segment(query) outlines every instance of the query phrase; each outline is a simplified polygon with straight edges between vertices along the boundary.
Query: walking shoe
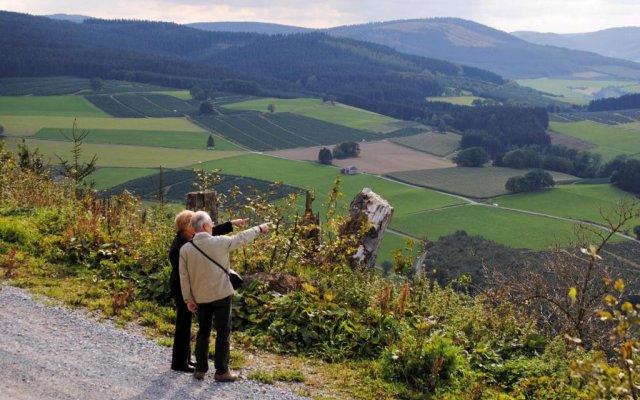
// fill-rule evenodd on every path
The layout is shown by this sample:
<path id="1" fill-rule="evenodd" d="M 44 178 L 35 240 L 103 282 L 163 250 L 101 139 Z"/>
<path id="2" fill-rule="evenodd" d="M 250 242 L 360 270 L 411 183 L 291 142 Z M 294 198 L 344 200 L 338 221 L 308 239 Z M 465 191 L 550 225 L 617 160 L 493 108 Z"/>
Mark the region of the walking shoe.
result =
<path id="1" fill-rule="evenodd" d="M 171 369 L 173 370 L 181 372 L 186 372 L 191 373 L 189 372 L 194 372 L 194 368 L 188 365 L 184 366 L 173 366 L 172 364 Z"/>
<path id="2" fill-rule="evenodd" d="M 228 371 L 222 374 L 215 373 L 214 376 L 214 380 L 218 382 L 234 382 L 238 380 L 238 376 L 234 375 L 231 374 L 230 371 Z"/>
<path id="3" fill-rule="evenodd" d="M 206 372 L 200 371 L 194 371 L 194 378 L 198 380 L 203 380 L 206 374 Z"/>

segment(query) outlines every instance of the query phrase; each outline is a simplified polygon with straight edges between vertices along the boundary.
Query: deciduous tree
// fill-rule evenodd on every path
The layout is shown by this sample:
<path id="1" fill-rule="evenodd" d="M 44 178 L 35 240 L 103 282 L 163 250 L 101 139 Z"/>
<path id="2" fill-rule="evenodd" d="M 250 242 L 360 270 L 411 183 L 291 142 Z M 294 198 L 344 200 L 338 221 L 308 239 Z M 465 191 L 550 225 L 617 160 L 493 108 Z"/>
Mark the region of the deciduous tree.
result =
<path id="1" fill-rule="evenodd" d="M 318 158 L 320 163 L 327 165 L 331 165 L 332 164 L 333 156 L 331 150 L 325 147 L 323 147 L 319 152 Z"/>
<path id="2" fill-rule="evenodd" d="M 488 153 L 481 147 L 471 147 L 461 151 L 455 156 L 454 161 L 458 166 L 469 167 L 480 167 L 489 162 L 490 158 Z"/>

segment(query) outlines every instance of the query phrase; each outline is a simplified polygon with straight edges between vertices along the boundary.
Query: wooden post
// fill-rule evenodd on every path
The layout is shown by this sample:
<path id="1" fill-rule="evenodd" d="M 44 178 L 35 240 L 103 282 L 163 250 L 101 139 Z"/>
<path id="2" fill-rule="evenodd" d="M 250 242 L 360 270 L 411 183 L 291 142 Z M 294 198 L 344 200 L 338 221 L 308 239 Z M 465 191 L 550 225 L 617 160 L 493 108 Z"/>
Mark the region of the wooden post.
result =
<path id="1" fill-rule="evenodd" d="M 208 190 L 203 192 L 191 192 L 187 193 L 186 208 L 189 210 L 195 211 L 202 210 L 208 212 L 214 224 L 217 224 L 218 218 L 218 209 L 217 192 Z"/>
<path id="2" fill-rule="evenodd" d="M 341 230 L 343 234 L 356 234 L 361 228 L 363 223 L 368 222 L 371 228 L 363 235 L 359 239 L 359 243 L 358 248 L 352 259 L 352 266 L 365 266 L 370 268 L 374 267 L 380 245 L 385 232 L 392 219 L 394 209 L 390 206 L 388 202 L 368 188 L 365 188 L 355 196 L 350 206 L 350 216 L 343 226 Z"/>

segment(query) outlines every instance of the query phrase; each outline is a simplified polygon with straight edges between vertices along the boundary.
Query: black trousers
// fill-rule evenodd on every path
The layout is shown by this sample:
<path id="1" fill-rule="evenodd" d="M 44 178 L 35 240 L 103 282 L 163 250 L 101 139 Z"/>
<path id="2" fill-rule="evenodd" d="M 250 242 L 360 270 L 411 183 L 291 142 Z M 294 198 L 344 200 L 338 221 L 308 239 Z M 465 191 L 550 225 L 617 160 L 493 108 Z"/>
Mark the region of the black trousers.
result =
<path id="1" fill-rule="evenodd" d="M 207 372 L 209 368 L 208 361 L 210 335 L 214 321 L 216 333 L 214 365 L 217 373 L 222 374 L 226 373 L 228 369 L 230 350 L 231 317 L 232 305 L 232 296 L 209 303 L 198 303 L 198 309 L 197 314 L 198 318 L 199 328 L 197 335 L 195 352 L 196 358 L 196 366 L 195 370 L 201 372 Z"/>
<path id="2" fill-rule="evenodd" d="M 174 292 L 174 299 L 176 302 L 176 318 L 172 356 L 172 360 L 171 367 L 175 369 L 183 369 L 187 367 L 190 359 L 191 349 L 191 334 L 192 314 L 187 307 L 180 292 Z"/>

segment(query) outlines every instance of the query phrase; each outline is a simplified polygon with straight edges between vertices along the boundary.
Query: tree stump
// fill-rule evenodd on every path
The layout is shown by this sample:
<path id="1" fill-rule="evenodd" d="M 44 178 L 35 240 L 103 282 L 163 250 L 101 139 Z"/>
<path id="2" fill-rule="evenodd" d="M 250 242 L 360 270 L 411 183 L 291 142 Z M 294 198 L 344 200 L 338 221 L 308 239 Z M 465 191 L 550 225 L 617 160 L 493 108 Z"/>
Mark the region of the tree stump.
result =
<path id="1" fill-rule="evenodd" d="M 341 230 L 343 234 L 358 234 L 361 230 L 362 224 L 366 223 L 370 224 L 370 229 L 363 235 L 359 239 L 357 251 L 352 258 L 352 266 L 365 266 L 370 268 L 374 267 L 380 245 L 385 232 L 392 219 L 394 209 L 390 206 L 388 202 L 368 188 L 364 188 L 361 192 L 356 195 L 350 205 L 350 215 L 348 220 L 343 226 Z"/>
<path id="2" fill-rule="evenodd" d="M 187 193 L 186 208 L 189 210 L 195 211 L 202 210 L 208 212 L 214 224 L 217 224 L 218 216 L 218 208 L 217 193 L 214 191 L 208 191 L 192 192 Z"/>

